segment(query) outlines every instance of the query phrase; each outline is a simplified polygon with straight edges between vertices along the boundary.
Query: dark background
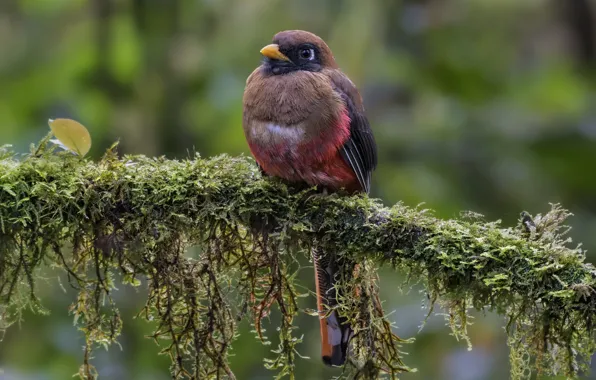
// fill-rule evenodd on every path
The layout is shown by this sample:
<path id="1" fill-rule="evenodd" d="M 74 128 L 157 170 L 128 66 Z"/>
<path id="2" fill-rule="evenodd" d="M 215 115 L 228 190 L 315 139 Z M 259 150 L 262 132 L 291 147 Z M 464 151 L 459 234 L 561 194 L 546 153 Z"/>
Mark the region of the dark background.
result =
<path id="1" fill-rule="evenodd" d="M 122 152 L 183 159 L 196 149 L 204 158 L 221 153 L 248 154 L 241 126 L 242 96 L 245 79 L 261 60 L 258 52 L 278 30 L 302 28 L 314 32 L 327 40 L 340 66 L 360 88 L 379 147 L 380 162 L 373 178 L 373 195 L 390 204 L 401 201 L 412 207 L 422 203 L 442 218 L 456 218 L 461 210 L 472 210 L 512 226 L 523 209 L 533 213 L 548 211 L 550 202 L 560 202 L 574 213 L 571 236 L 588 250 L 588 260 L 593 262 L 596 243 L 596 187 L 595 32 L 596 2 L 587 0 L 503 0 L 353 1 L 153 0 L 1 0 L 0 5 L 0 145 L 9 143 L 21 153 L 48 132 L 47 118 L 72 117 L 88 127 L 94 140 L 90 156 L 95 160 L 118 138 Z M 382 271 L 381 282 L 386 310 L 393 310 L 400 337 L 416 337 L 416 342 L 403 348 L 410 353 L 405 362 L 420 371 L 403 379 L 502 379 L 508 377 L 508 354 L 502 316 L 478 313 L 470 330 L 474 351 L 452 338 L 441 316 L 434 317 L 419 334 L 418 328 L 426 313 L 420 288 L 399 290 L 403 279 L 389 271 Z M 21 325 L 11 326 L 0 345 L 0 365 L 6 379 L 67 379 L 76 372 L 82 360 L 83 335 L 74 327 L 67 310 L 75 295 L 59 286 L 60 271 L 46 270 L 38 288 L 50 315 L 26 315 Z M 168 379 L 168 362 L 151 340 L 143 338 L 153 326 L 133 318 L 143 304 L 144 292 L 122 287 L 117 297 L 126 320 L 120 346 L 96 350 L 94 361 L 104 379 Z M 232 363 L 239 379 L 267 379 L 273 376 L 261 366 L 271 347 L 262 346 L 243 324 L 241 337 L 234 344 Z M 302 314 L 296 321 L 305 337 L 301 352 L 313 358 L 297 362 L 298 379 L 327 378 L 340 373 L 324 368 L 319 358 L 317 318 Z M 311 272 L 303 271 L 303 286 L 314 289 Z M 314 307 L 313 296 L 303 301 L 303 307 Z"/>

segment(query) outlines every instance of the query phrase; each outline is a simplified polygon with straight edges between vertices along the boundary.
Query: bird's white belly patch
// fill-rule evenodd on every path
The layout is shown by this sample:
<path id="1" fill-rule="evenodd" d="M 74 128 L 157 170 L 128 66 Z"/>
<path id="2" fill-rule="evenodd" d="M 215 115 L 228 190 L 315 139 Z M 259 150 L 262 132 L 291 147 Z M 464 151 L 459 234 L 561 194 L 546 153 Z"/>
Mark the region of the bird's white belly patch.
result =
<path id="1" fill-rule="evenodd" d="M 271 123 L 267 123 L 265 127 L 269 138 L 272 141 L 284 141 L 290 143 L 300 143 L 305 137 L 305 133 L 304 129 L 300 125 L 294 126 L 282 126 L 277 124 Z"/>

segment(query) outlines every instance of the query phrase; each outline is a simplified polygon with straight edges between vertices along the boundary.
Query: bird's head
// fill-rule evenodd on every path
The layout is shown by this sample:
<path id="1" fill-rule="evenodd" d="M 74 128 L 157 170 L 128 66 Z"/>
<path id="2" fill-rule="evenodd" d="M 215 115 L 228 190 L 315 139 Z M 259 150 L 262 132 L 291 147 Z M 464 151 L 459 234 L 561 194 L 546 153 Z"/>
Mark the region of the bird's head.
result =
<path id="1" fill-rule="evenodd" d="M 262 48 L 260 52 L 265 57 L 262 66 L 266 73 L 274 75 L 280 75 L 296 71 L 319 71 L 325 68 L 337 68 L 332 52 L 324 41 L 319 37 L 309 32 L 298 30 L 281 31 L 275 35 L 273 39 L 273 43 Z"/>

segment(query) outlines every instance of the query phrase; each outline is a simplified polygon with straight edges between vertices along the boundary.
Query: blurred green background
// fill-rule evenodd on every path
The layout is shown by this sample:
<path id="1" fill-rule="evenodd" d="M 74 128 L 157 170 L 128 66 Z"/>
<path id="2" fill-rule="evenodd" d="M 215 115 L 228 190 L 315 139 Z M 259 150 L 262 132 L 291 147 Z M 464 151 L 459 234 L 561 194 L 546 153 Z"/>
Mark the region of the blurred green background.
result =
<path id="1" fill-rule="evenodd" d="M 380 164 L 373 178 L 373 195 L 390 204 L 401 200 L 411 207 L 423 203 L 441 218 L 458 217 L 460 210 L 472 210 L 512 226 L 523 209 L 533 213 L 548 211 L 548 202 L 560 202 L 574 213 L 571 236 L 588 250 L 588 261 L 596 261 L 596 113 L 595 38 L 596 2 L 589 0 L 350 0 L 255 1 L 235 0 L 1 0 L 0 5 L 0 145 L 9 143 L 21 153 L 48 132 L 47 118 L 72 117 L 88 127 L 95 141 L 90 156 L 97 159 L 114 140 L 121 139 L 120 152 L 185 158 L 195 150 L 205 157 L 222 153 L 249 154 L 241 128 L 242 96 L 245 79 L 260 62 L 259 49 L 270 41 L 274 33 L 286 29 L 306 29 L 323 37 L 333 50 L 339 65 L 360 88 L 379 147 Z M 420 288 L 399 292 L 403 279 L 390 271 L 380 273 L 386 310 L 392 310 L 401 337 L 416 337 L 416 342 L 403 348 L 410 353 L 405 362 L 419 370 L 403 379 L 501 379 L 509 377 L 503 318 L 491 313 L 478 313 L 470 332 L 474 350 L 450 336 L 441 315 L 432 318 L 420 334 L 417 330 L 426 313 Z M 75 295 L 59 286 L 60 272 L 47 270 L 38 288 L 50 316 L 27 315 L 23 323 L 9 328 L 0 347 L 0 363 L 5 379 L 70 379 L 82 361 L 83 335 L 76 330 L 67 310 Z M 160 348 L 144 337 L 153 326 L 133 318 L 142 306 L 145 293 L 122 286 L 117 295 L 125 324 L 120 346 L 96 350 L 94 362 L 104 379 L 169 379 L 167 358 L 156 355 Z M 243 324 L 241 337 L 234 344 L 232 363 L 238 379 L 269 379 L 273 374 L 263 369 L 262 360 L 272 347 L 262 346 Z M 319 335 L 317 318 L 302 314 L 296 321 L 305 337 L 301 352 L 313 358 L 298 361 L 297 379 L 326 379 L 340 372 L 324 368 L 319 357 Z M 302 285 L 314 289 L 311 271 L 302 271 Z M 314 308 L 313 296 L 301 306 Z"/>

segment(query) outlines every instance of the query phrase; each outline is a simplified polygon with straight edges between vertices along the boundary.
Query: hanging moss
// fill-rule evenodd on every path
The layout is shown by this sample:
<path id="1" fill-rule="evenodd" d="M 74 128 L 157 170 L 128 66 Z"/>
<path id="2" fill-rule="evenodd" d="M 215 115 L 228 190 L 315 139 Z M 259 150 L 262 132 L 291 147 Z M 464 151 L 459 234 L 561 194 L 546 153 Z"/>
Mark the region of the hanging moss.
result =
<path id="1" fill-rule="evenodd" d="M 225 156 L 177 161 L 139 156 L 117 157 L 111 148 L 98 163 L 66 153 L 56 153 L 45 140 L 20 159 L 6 149 L 0 151 L 0 330 L 19 318 L 25 306 L 43 312 L 35 287 L 36 273 L 42 265 L 54 265 L 65 270 L 71 283 L 79 292 L 71 309 L 78 326 L 85 334 L 87 343 L 80 375 L 86 379 L 97 376 L 89 357 L 94 346 L 115 343 L 123 326 L 112 294 L 120 281 L 136 287 L 145 279 L 150 289 L 141 316 L 157 323 L 152 337 L 164 347 L 162 352 L 171 358 L 171 373 L 178 378 L 234 378 L 226 358 L 237 332 L 238 320 L 251 319 L 257 337 L 267 342 L 260 322 L 273 309 L 281 311 L 280 344 L 265 364 L 280 376 L 292 376 L 299 339 L 292 321 L 298 311 L 295 281 L 297 255 L 308 255 L 313 246 L 338 255 L 342 262 L 343 296 L 336 308 L 356 326 L 352 358 L 343 375 L 369 379 L 410 370 L 401 360 L 400 345 L 405 342 L 391 333 L 391 326 L 381 307 L 375 273 L 380 265 L 390 265 L 423 282 L 432 302 L 447 307 L 449 324 L 457 338 L 467 339 L 468 309 L 494 310 L 506 316 L 513 379 L 530 378 L 531 372 L 576 377 L 594 352 L 594 321 L 596 314 L 596 270 L 585 262 L 581 249 L 571 247 L 563 223 L 570 214 L 555 204 L 546 215 L 533 217 L 523 213 L 518 226 L 508 229 L 469 214 L 458 220 L 439 220 L 428 212 L 397 204 L 389 208 L 365 196 L 321 195 L 312 189 L 296 189 L 260 175 L 250 159 Z M 197 247 L 197 257 L 185 255 L 187 247 Z M 356 274 L 351 272 L 356 262 L 360 263 Z"/>

